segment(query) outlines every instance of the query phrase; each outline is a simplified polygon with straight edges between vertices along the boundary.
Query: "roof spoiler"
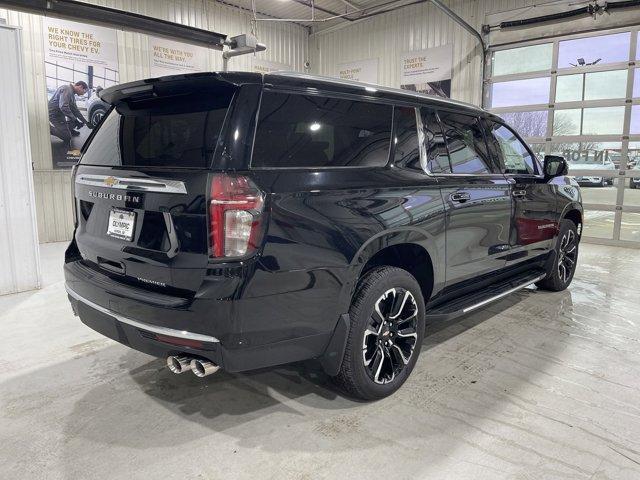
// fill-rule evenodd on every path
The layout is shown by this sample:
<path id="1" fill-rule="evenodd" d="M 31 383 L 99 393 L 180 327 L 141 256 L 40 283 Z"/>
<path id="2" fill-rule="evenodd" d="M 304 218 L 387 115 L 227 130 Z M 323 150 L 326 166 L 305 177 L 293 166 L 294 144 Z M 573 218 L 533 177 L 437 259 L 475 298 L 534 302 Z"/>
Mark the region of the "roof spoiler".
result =
<path id="1" fill-rule="evenodd" d="M 109 104 L 115 105 L 166 96 L 173 96 L 206 91 L 224 85 L 231 87 L 249 83 L 262 83 L 262 75 L 254 73 L 236 73 L 202 72 L 198 73 L 182 74 L 142 80 L 117 85 L 104 89 L 98 93 L 99 98 Z"/>

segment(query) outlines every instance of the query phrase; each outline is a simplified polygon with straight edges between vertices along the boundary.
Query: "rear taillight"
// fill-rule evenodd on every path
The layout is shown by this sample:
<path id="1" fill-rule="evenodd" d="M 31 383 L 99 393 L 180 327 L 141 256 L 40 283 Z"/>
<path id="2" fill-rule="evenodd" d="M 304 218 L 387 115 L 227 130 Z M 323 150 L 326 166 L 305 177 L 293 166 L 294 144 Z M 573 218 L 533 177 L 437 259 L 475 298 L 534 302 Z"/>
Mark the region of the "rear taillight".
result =
<path id="1" fill-rule="evenodd" d="M 238 175 L 216 174 L 212 178 L 210 196 L 209 214 L 210 218 L 210 243 L 212 255 L 216 257 L 241 257 L 253 253 L 258 247 L 261 235 L 261 221 L 264 204 L 264 199 L 262 193 L 248 177 Z"/>

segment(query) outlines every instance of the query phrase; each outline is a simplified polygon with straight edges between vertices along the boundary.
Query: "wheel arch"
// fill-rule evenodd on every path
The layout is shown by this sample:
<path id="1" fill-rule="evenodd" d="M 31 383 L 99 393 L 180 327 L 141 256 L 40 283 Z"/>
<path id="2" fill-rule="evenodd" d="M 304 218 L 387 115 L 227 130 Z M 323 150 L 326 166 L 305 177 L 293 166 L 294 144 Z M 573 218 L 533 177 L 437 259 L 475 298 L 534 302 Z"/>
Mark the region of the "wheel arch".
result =
<path id="1" fill-rule="evenodd" d="M 442 258 L 438 254 L 438 249 L 434 238 L 426 232 L 416 228 L 406 227 L 383 232 L 373 237 L 359 249 L 352 262 L 355 280 L 349 296 L 351 299 L 359 280 L 368 270 L 377 266 L 385 265 L 394 266 L 406 270 L 414 276 L 420 285 L 426 303 L 436 289 L 440 288 L 441 271 L 443 271 Z"/>
<path id="2" fill-rule="evenodd" d="M 351 278 L 342 290 L 340 301 L 341 308 L 345 313 L 341 315 L 324 352 L 320 359 L 321 364 L 326 373 L 331 376 L 336 375 L 342 362 L 350 323 L 348 311 L 354 294 L 361 278 L 370 269 L 383 264 L 399 267 L 409 271 L 416 279 L 420 285 L 425 302 L 444 284 L 444 274 L 443 255 L 439 255 L 439 251 L 435 240 L 431 235 L 417 228 L 411 227 L 401 227 L 382 232 L 372 237 L 360 247 L 350 262 Z M 416 270 L 427 262 L 429 267 L 426 272 L 417 273 Z M 415 261 L 416 257 L 421 259 L 422 263 Z"/>
<path id="3" fill-rule="evenodd" d="M 565 219 L 570 220 L 576 225 L 578 231 L 578 235 L 581 236 L 582 232 L 582 228 L 584 224 L 583 212 L 583 208 L 580 204 L 571 202 L 564 207 L 563 211 L 560 217 L 561 220 Z"/>

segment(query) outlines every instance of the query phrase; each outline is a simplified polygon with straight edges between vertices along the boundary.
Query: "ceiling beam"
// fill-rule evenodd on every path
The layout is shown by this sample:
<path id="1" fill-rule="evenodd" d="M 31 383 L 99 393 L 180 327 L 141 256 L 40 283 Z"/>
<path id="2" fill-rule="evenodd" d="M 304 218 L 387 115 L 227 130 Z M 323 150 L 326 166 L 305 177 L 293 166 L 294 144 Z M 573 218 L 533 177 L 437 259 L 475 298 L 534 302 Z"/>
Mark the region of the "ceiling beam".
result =
<path id="1" fill-rule="evenodd" d="M 86 23 L 148 34 L 173 39 L 178 39 L 215 49 L 222 50 L 227 35 L 163 20 L 131 12 L 95 5 L 73 0 L 0 0 L 0 7 L 35 14 L 70 20 L 82 21 Z"/>
<path id="2" fill-rule="evenodd" d="M 332 11 L 323 7 L 320 7 L 315 4 L 315 0 L 308 0 L 310 1 L 302 0 L 291 0 L 294 2 L 305 6 L 312 10 L 316 10 L 333 16 L 342 16 L 343 14 Z M 347 20 L 352 21 L 354 20 L 344 17 Z"/>
<path id="3" fill-rule="evenodd" d="M 355 10 L 360 10 L 363 8 L 362 6 L 348 0 L 338 0 L 342 3 L 349 7 L 350 7 Z"/>

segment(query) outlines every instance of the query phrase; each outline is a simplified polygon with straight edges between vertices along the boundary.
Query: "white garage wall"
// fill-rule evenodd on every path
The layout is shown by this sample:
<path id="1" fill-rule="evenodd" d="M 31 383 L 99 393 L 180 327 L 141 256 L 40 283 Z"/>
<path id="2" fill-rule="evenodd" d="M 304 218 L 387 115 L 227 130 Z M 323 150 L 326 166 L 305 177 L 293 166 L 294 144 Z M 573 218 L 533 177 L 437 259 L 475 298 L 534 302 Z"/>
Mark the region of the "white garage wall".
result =
<path id="1" fill-rule="evenodd" d="M 29 136 L 27 121 L 26 97 L 21 88 L 24 76 L 24 71 L 21 59 L 20 30 L 0 25 L 0 58 L 2 58 L 2 68 L 0 72 L 0 92 L 12 92 L 3 98 L 0 113 L 0 295 L 38 288 L 40 284 L 39 254 L 34 212 L 33 184 L 30 165 Z"/>
<path id="2" fill-rule="evenodd" d="M 34 15 L 0 9 L 0 18 L 6 19 L 8 24 L 22 27 L 24 60 L 27 80 L 25 87 L 28 105 L 29 128 L 31 135 L 31 152 L 33 161 L 39 237 L 41 242 L 48 242 L 69 240 L 72 230 L 71 197 L 70 175 L 68 170 L 52 170 L 46 89 L 44 74 L 42 17 Z M 231 35 L 250 32 L 250 16 L 247 12 L 207 0 L 94 0 L 86 2 L 138 13 L 170 21 Z M 308 35 L 306 29 L 298 25 L 280 22 L 258 25 L 257 36 L 269 49 L 257 56 L 264 59 L 290 65 L 295 70 L 304 71 L 304 64 L 308 59 Z M 147 43 L 148 35 L 118 31 L 120 80 L 124 82 L 149 77 Z M 249 70 L 251 65 L 250 55 L 230 59 L 229 70 Z M 221 52 L 211 50 L 207 66 L 213 70 L 220 70 L 222 66 Z"/>
<path id="3" fill-rule="evenodd" d="M 452 98 L 480 105 L 481 101 L 481 74 L 482 54 L 476 38 L 452 21 L 448 16 L 428 2 L 426 2 L 359 21 L 342 28 L 332 28 L 312 34 L 310 42 L 311 66 L 313 72 L 325 75 L 334 75 L 337 64 L 360 59 L 379 58 L 378 77 L 380 84 L 396 88 L 400 86 L 400 55 L 404 52 L 452 44 L 454 49 L 452 91 Z M 484 19 L 487 0 L 455 0 L 446 2 L 451 9 L 479 31 Z"/>

